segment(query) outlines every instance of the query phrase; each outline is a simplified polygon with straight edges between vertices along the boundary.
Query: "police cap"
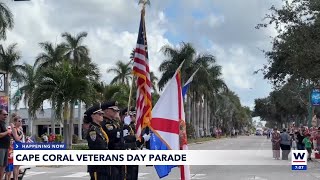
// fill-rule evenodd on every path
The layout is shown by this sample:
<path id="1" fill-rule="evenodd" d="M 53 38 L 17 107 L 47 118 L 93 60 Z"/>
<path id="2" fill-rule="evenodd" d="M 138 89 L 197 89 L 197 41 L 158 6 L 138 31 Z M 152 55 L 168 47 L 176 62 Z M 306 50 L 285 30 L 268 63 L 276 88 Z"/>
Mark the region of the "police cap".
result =
<path id="1" fill-rule="evenodd" d="M 108 109 L 112 109 L 116 111 L 119 111 L 119 109 L 117 105 L 118 105 L 118 102 L 116 101 L 108 101 L 110 102 L 106 102 L 102 104 L 101 105 L 101 109 L 103 110 Z"/>
<path id="2" fill-rule="evenodd" d="M 100 104 L 96 104 L 98 105 L 95 105 L 91 107 L 85 111 L 84 116 L 85 121 L 89 122 L 93 122 L 92 121 L 91 115 L 94 114 L 99 113 L 97 112 L 102 113 L 103 113 L 101 109 L 101 108 Z"/>
<path id="3" fill-rule="evenodd" d="M 134 107 L 131 107 L 129 113 L 129 115 L 135 115 L 136 113 L 136 111 Z M 128 111 L 128 108 L 125 108 L 121 110 L 121 115 L 126 115 Z"/>

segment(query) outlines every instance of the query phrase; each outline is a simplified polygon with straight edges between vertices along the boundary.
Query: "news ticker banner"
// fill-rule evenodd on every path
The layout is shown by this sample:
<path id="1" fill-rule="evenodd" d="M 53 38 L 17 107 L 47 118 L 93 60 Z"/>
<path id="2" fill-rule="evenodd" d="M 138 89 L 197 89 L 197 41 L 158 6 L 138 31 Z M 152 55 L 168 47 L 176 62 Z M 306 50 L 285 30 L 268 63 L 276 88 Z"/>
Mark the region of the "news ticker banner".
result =
<path id="1" fill-rule="evenodd" d="M 14 150 L 14 165 L 282 165 L 289 166 L 288 161 L 275 161 L 272 157 L 272 150 L 57 150 L 59 151 L 53 150 L 50 151 L 46 150 Z"/>
<path id="2" fill-rule="evenodd" d="M 15 143 L 13 144 L 14 150 L 66 150 L 66 144 L 62 143 Z"/>

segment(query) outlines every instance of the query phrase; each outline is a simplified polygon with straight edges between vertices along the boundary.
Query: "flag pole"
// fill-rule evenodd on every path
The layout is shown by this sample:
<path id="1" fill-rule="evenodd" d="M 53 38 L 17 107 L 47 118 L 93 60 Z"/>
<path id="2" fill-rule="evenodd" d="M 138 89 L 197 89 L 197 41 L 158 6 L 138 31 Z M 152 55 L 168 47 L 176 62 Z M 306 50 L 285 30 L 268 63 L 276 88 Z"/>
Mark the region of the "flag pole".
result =
<path id="1" fill-rule="evenodd" d="M 133 73 L 132 74 L 132 82 L 129 93 L 128 105 L 127 114 L 129 114 L 131 101 L 132 95 L 133 86 L 135 81 L 135 77 Z M 145 13 L 145 6 L 146 4 L 150 4 L 149 0 L 140 0 L 139 3 L 140 4 L 142 4 L 141 16 L 142 14 L 144 17 Z M 132 64 L 134 64 L 134 58 L 133 56 L 133 60 Z M 135 55 L 135 52 L 134 53 Z"/>
<path id="2" fill-rule="evenodd" d="M 127 114 L 128 115 L 130 110 L 130 106 L 131 102 L 132 92 L 134 81 L 135 78 L 134 77 L 136 76 L 132 75 L 132 81 L 129 93 L 128 105 Z"/>

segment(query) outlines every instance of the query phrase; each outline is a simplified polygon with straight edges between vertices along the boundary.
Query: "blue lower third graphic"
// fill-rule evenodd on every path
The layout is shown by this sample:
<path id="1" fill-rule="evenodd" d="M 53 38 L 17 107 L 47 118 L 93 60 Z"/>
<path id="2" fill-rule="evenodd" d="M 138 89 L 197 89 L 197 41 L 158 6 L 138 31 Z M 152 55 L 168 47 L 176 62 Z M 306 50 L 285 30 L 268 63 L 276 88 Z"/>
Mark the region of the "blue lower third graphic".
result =
<path id="1" fill-rule="evenodd" d="M 14 150 L 66 150 L 66 145 L 63 143 L 14 143 Z"/>
<path id="2" fill-rule="evenodd" d="M 292 170 L 307 170 L 307 165 L 292 165 Z"/>

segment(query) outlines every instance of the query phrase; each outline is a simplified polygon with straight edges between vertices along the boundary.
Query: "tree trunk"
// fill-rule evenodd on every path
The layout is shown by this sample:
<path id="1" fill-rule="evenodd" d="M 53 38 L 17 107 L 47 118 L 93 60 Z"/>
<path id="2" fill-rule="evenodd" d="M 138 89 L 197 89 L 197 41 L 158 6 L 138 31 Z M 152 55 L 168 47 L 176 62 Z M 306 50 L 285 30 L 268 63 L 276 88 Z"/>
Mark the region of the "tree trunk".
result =
<path id="1" fill-rule="evenodd" d="M 201 136 L 200 131 L 200 103 L 201 102 L 197 101 L 196 111 L 197 121 L 197 129 L 198 127 L 197 133 L 198 133 L 197 137 L 199 138 Z"/>
<path id="2" fill-rule="evenodd" d="M 63 116 L 64 121 L 63 124 L 63 132 L 64 142 L 69 150 L 70 147 L 69 140 L 68 136 L 69 138 L 69 126 L 68 121 L 70 113 L 69 112 L 69 103 L 67 102 L 64 103 Z"/>
<path id="3" fill-rule="evenodd" d="M 7 111 L 9 115 L 6 121 L 6 124 L 9 125 L 9 123 L 11 120 L 11 114 L 10 109 L 11 111 L 11 106 L 10 91 L 10 78 L 11 80 L 10 75 L 11 77 L 10 73 L 6 72 L 5 79 L 5 94 L 8 98 L 8 107 Z"/>
<path id="4" fill-rule="evenodd" d="M 189 96 L 191 95 L 187 96 L 187 108 L 188 106 L 187 111 L 187 122 L 190 123 L 191 123 L 191 118 L 192 120 L 191 116 L 192 106 L 191 100 L 191 96 Z"/>
<path id="5" fill-rule="evenodd" d="M 199 133 L 201 133 L 200 135 L 201 137 L 203 133 L 204 135 L 204 112 L 203 103 L 202 96 L 201 96 L 199 104 L 199 112 L 198 110 L 199 114 L 199 120 L 200 128 L 203 130 Z"/>
<path id="6" fill-rule="evenodd" d="M 82 111 L 82 102 L 80 101 L 78 105 L 78 115 L 79 119 L 78 123 L 79 121 L 78 128 L 78 136 L 79 140 L 82 140 L 82 128 L 83 120 L 82 116 L 83 118 Z"/>
<path id="7" fill-rule="evenodd" d="M 56 118 L 55 111 L 53 107 L 51 110 L 51 133 L 55 134 L 55 130 Z"/>
<path id="8" fill-rule="evenodd" d="M 33 125 L 31 116 L 29 112 L 29 108 L 28 110 L 28 121 L 27 125 L 28 125 L 27 131 L 27 135 L 28 135 L 32 136 L 33 134 L 32 128 L 33 129 L 32 127 Z"/>
<path id="9" fill-rule="evenodd" d="M 208 110 L 207 97 L 205 97 L 204 100 L 204 127 L 206 130 L 205 129 L 205 134 L 208 135 Z"/>
<path id="10" fill-rule="evenodd" d="M 198 132 L 197 123 L 196 108 L 196 104 L 197 104 L 196 102 L 195 93 L 193 93 L 192 100 L 192 118 L 194 130 L 194 138 L 197 138 Z"/>
<path id="11" fill-rule="evenodd" d="M 70 104 L 70 113 L 69 128 L 69 135 L 68 133 L 69 141 L 69 147 L 72 147 L 72 141 L 74 133 L 74 113 L 75 101 L 71 101 Z"/>

